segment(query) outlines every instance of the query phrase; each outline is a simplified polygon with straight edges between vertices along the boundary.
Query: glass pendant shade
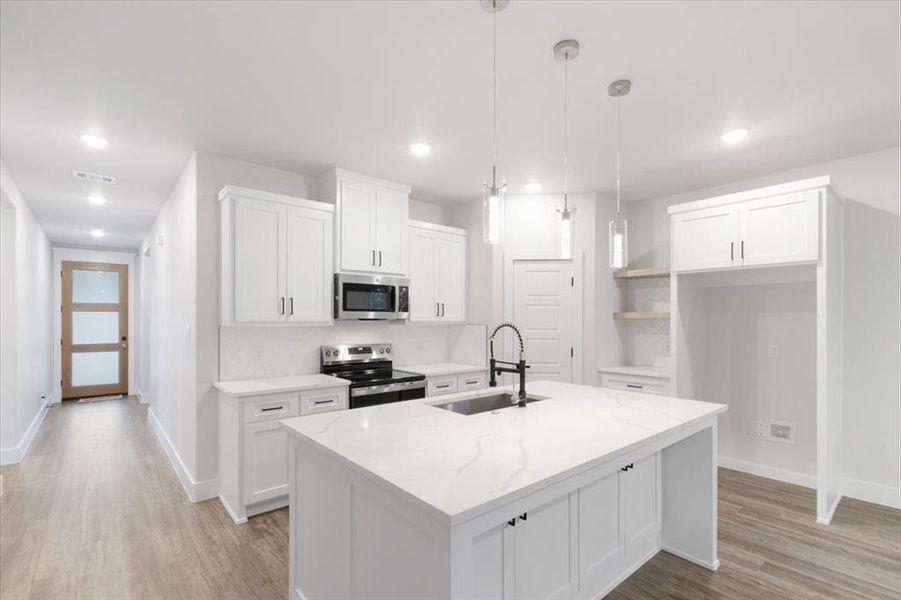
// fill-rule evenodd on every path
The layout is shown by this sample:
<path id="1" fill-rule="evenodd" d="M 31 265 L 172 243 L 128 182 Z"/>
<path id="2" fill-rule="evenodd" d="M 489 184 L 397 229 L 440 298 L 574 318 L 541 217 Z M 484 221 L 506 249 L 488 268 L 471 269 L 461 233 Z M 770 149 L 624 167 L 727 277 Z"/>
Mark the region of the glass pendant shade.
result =
<path id="1" fill-rule="evenodd" d="M 506 187 L 504 182 L 499 186 L 494 183 L 485 182 L 483 189 L 483 241 L 488 244 L 499 244 L 501 241 L 503 214 L 503 205 Z"/>
<path id="2" fill-rule="evenodd" d="M 609 267 L 615 269 L 624 269 L 628 263 L 627 248 L 627 223 L 626 219 L 618 217 L 609 222 Z"/>
<path id="3" fill-rule="evenodd" d="M 574 253 L 574 238 L 575 228 L 574 217 L 575 209 L 566 209 L 560 211 L 559 230 L 559 250 L 560 258 L 565 260 L 573 258 Z"/>

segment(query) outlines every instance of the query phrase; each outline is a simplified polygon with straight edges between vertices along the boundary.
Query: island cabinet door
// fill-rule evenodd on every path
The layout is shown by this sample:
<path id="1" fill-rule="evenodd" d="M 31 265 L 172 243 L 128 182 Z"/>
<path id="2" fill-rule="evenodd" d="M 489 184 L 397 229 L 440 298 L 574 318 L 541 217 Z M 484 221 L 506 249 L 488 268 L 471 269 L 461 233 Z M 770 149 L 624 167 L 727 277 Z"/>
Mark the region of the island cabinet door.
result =
<path id="1" fill-rule="evenodd" d="M 602 478 L 582 487 L 578 491 L 579 525 L 579 556 L 580 584 L 583 590 L 589 590 L 596 593 L 610 585 L 624 569 L 624 536 L 620 522 L 621 506 L 621 479 L 626 474 L 618 469 Z"/>
<path id="2" fill-rule="evenodd" d="M 244 429 L 243 504 L 248 505 L 288 494 L 288 468 L 287 453 L 288 449 L 287 434 L 276 419 L 262 422 L 246 423 Z"/>
<path id="3" fill-rule="evenodd" d="M 577 534 L 574 494 L 567 494 L 533 510 L 529 510 L 517 519 L 514 535 L 514 599 L 556 599 L 573 597 L 577 589 L 578 574 L 576 561 L 577 551 Z"/>
<path id="4" fill-rule="evenodd" d="M 624 537 L 624 547 L 627 563 L 631 565 L 645 558 L 647 554 L 654 551 L 660 545 L 660 519 L 658 487 L 659 470 L 658 465 L 658 454 L 653 454 L 629 464 L 627 470 L 620 473 L 621 487 L 622 526 Z"/>

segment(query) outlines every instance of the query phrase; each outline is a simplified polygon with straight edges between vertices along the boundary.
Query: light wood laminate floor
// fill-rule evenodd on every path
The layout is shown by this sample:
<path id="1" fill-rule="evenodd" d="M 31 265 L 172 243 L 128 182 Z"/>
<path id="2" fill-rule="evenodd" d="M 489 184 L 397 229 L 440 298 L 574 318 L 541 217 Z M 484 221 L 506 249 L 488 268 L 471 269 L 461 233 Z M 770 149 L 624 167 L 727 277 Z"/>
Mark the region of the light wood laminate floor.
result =
<path id="1" fill-rule="evenodd" d="M 287 590 L 288 521 L 286 508 L 253 518 L 244 526 L 235 526 L 217 500 L 191 504 L 147 423 L 146 409 L 132 398 L 85 404 L 69 403 L 51 408 L 23 463 L 0 468 L 3 489 L 0 498 L 0 599 L 102 598 L 285 599 Z M 815 498 L 812 490 L 720 469 L 720 569 L 714 574 L 662 551 L 608 597 L 617 599 L 674 598 L 901 598 L 901 512 L 853 500 L 843 500 L 830 527 L 815 524 Z"/>

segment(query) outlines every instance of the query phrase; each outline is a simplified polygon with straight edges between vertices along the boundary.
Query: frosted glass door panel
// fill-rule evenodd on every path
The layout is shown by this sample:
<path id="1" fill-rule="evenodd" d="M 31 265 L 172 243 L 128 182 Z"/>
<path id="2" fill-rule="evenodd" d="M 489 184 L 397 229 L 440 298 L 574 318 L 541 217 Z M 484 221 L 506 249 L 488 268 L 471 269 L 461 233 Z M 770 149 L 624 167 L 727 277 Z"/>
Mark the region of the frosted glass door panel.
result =
<path id="1" fill-rule="evenodd" d="M 119 341 L 119 312 L 96 312 L 72 312 L 72 344 L 80 344 L 115 343 Z"/>
<path id="2" fill-rule="evenodd" d="M 119 352 L 88 352 L 72 354 L 72 365 L 71 386 L 76 387 L 115 384 L 119 382 Z"/>
<path id="3" fill-rule="evenodd" d="M 74 269 L 72 273 L 73 303 L 90 303 L 115 304 L 119 303 L 119 273 L 115 271 L 103 271 Z"/>

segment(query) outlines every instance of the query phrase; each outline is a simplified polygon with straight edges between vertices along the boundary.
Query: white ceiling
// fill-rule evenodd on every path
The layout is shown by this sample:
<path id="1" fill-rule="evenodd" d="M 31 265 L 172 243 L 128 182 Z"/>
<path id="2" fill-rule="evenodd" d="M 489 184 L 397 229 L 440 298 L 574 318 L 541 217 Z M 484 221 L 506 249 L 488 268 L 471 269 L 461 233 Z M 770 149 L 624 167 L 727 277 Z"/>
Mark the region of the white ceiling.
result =
<path id="1" fill-rule="evenodd" d="M 2 2 L 0 28 L 0 156 L 55 243 L 98 245 L 86 232 L 98 226 L 108 231 L 102 245 L 136 248 L 194 148 L 314 175 L 335 165 L 411 184 L 418 198 L 450 204 L 475 199 L 490 168 L 490 18 L 475 0 L 440 2 L 27 2 Z M 606 95 L 607 83 L 622 76 L 633 79 L 633 93 L 623 100 L 623 190 L 626 200 L 654 197 L 901 144 L 901 4 L 896 2 L 696 3 L 513 1 L 499 16 L 499 167 L 513 193 L 534 177 L 549 191 L 561 189 L 562 63 L 553 60 L 551 47 L 568 36 L 580 40 L 583 54 L 570 65 L 570 189 L 610 191 L 614 178 L 615 102 Z M 115 175 L 120 184 L 107 190 L 108 205 L 93 208 L 84 201 L 92 186 L 71 177 L 74 168 Z M 718 138 L 725 129 L 750 127 L 752 136 L 741 147 L 725 148 Z M 97 131 L 111 140 L 107 150 L 91 151 L 79 144 L 78 134 Z M 407 148 L 415 140 L 428 140 L 435 148 L 427 159 L 412 159 Z"/>

